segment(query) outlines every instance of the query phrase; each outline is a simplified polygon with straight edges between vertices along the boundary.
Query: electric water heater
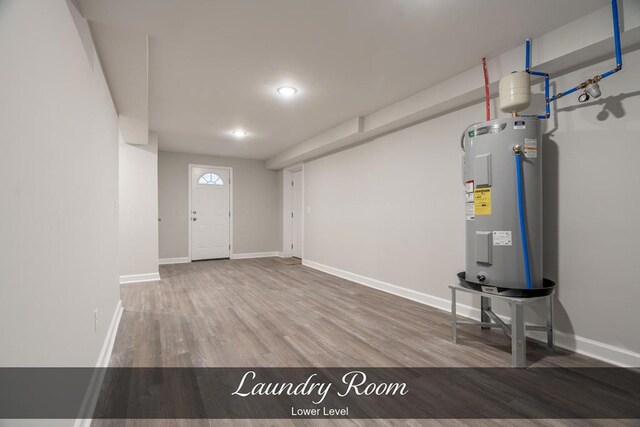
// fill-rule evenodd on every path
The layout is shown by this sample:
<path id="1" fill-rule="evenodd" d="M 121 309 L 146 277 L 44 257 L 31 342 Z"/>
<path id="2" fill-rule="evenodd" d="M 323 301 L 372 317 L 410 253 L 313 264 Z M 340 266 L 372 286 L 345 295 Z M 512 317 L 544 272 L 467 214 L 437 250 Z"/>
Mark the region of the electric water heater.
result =
<path id="1" fill-rule="evenodd" d="M 542 164 L 543 158 L 540 121 L 535 118 L 513 117 L 474 124 L 466 129 L 461 142 L 463 150 L 463 176 L 466 219 L 466 270 L 459 275 L 462 284 L 478 290 L 514 296 L 529 296 L 548 287 L 548 283 L 543 279 Z"/>

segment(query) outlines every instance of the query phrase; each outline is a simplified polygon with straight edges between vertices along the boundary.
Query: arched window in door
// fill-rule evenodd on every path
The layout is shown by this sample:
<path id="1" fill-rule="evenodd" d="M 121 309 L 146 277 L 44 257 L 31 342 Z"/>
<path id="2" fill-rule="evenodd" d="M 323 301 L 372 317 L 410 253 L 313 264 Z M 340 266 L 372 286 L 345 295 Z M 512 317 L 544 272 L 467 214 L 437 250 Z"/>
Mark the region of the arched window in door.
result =
<path id="1" fill-rule="evenodd" d="M 221 177 L 214 173 L 209 172 L 202 175 L 198 180 L 198 184 L 205 185 L 217 185 L 221 186 L 225 184 Z"/>

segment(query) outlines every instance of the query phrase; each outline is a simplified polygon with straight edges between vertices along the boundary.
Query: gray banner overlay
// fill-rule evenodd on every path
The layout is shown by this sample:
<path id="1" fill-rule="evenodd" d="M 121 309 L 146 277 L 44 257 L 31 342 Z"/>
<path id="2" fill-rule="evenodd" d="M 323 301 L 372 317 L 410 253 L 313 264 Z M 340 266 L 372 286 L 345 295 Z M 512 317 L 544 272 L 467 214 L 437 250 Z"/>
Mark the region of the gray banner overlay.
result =
<path id="1" fill-rule="evenodd" d="M 606 368 L 542 368 L 534 369 L 470 368 L 102 368 L 0 368 L 0 418 L 39 418 L 228 419 L 365 418 L 426 419 L 430 418 L 561 419 L 640 418 L 640 369 Z"/>

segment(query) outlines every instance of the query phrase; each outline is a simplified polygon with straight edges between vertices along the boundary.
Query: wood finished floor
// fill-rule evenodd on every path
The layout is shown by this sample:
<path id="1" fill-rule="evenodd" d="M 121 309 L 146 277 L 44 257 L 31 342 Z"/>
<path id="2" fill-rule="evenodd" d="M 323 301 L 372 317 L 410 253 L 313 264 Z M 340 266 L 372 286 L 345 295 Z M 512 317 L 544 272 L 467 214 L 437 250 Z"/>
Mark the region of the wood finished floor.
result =
<path id="1" fill-rule="evenodd" d="M 162 281 L 122 285 L 121 294 L 124 310 L 110 364 L 121 367 L 161 366 L 166 367 L 307 367 L 311 366 L 336 367 L 461 367 L 505 367 L 510 365 L 510 342 L 499 330 L 485 331 L 470 325 L 459 326 L 459 344 L 452 344 L 450 338 L 450 317 L 446 312 L 326 274 L 301 265 L 285 265 L 268 258 L 243 260 L 223 260 L 161 266 Z M 531 366 L 607 366 L 593 359 L 560 350 L 554 353 L 535 342 L 528 341 L 528 360 Z"/>
<path id="2" fill-rule="evenodd" d="M 121 285 L 121 295 L 124 309 L 110 365 L 120 367 L 297 367 L 319 366 L 328 367 L 385 367 L 408 366 L 415 367 L 510 366 L 510 342 L 500 331 L 483 331 L 476 327 L 465 325 L 460 327 L 458 346 L 450 342 L 450 317 L 446 312 L 320 272 L 301 265 L 287 265 L 264 259 L 213 261 L 161 266 L 162 281 Z M 313 420 L 96 420 L 91 425 L 115 427 L 187 426 L 191 427 L 229 425 L 234 426 L 327 425 L 490 426 L 574 426 L 595 425 L 602 426 L 635 425 L 636 421 L 604 420 Z M 528 341 L 528 360 L 531 366 L 607 366 L 601 362 L 577 354 L 560 351 L 553 353 L 535 342 Z"/>

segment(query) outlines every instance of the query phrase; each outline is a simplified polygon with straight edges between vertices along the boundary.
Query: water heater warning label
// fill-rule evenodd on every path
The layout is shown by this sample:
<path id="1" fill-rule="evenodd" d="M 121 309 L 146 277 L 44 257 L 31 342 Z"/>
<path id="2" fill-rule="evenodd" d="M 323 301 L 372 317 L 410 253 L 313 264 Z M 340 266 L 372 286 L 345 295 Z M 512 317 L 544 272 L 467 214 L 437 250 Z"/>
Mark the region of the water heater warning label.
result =
<path id="1" fill-rule="evenodd" d="M 510 231 L 493 231 L 493 245 L 496 246 L 512 246 L 512 232 Z"/>
<path id="2" fill-rule="evenodd" d="M 474 182 L 472 179 L 471 181 L 467 181 L 465 184 L 465 202 L 468 203 L 472 203 L 474 199 Z"/>
<path id="3" fill-rule="evenodd" d="M 465 202 L 466 216 L 466 220 L 475 220 L 474 196 L 474 190 L 475 188 L 473 179 L 465 183 Z"/>
<path id="4" fill-rule="evenodd" d="M 489 187 L 487 188 L 479 188 L 475 189 L 474 194 L 474 210 L 476 216 L 483 215 L 491 215 L 491 188 Z"/>
<path id="5" fill-rule="evenodd" d="M 472 180 L 465 182 L 465 192 L 468 193 L 473 193 L 474 191 L 474 181 Z"/>
<path id="6" fill-rule="evenodd" d="M 475 220 L 475 215 L 474 204 L 473 202 L 469 202 L 465 204 L 466 210 L 466 220 Z"/>

